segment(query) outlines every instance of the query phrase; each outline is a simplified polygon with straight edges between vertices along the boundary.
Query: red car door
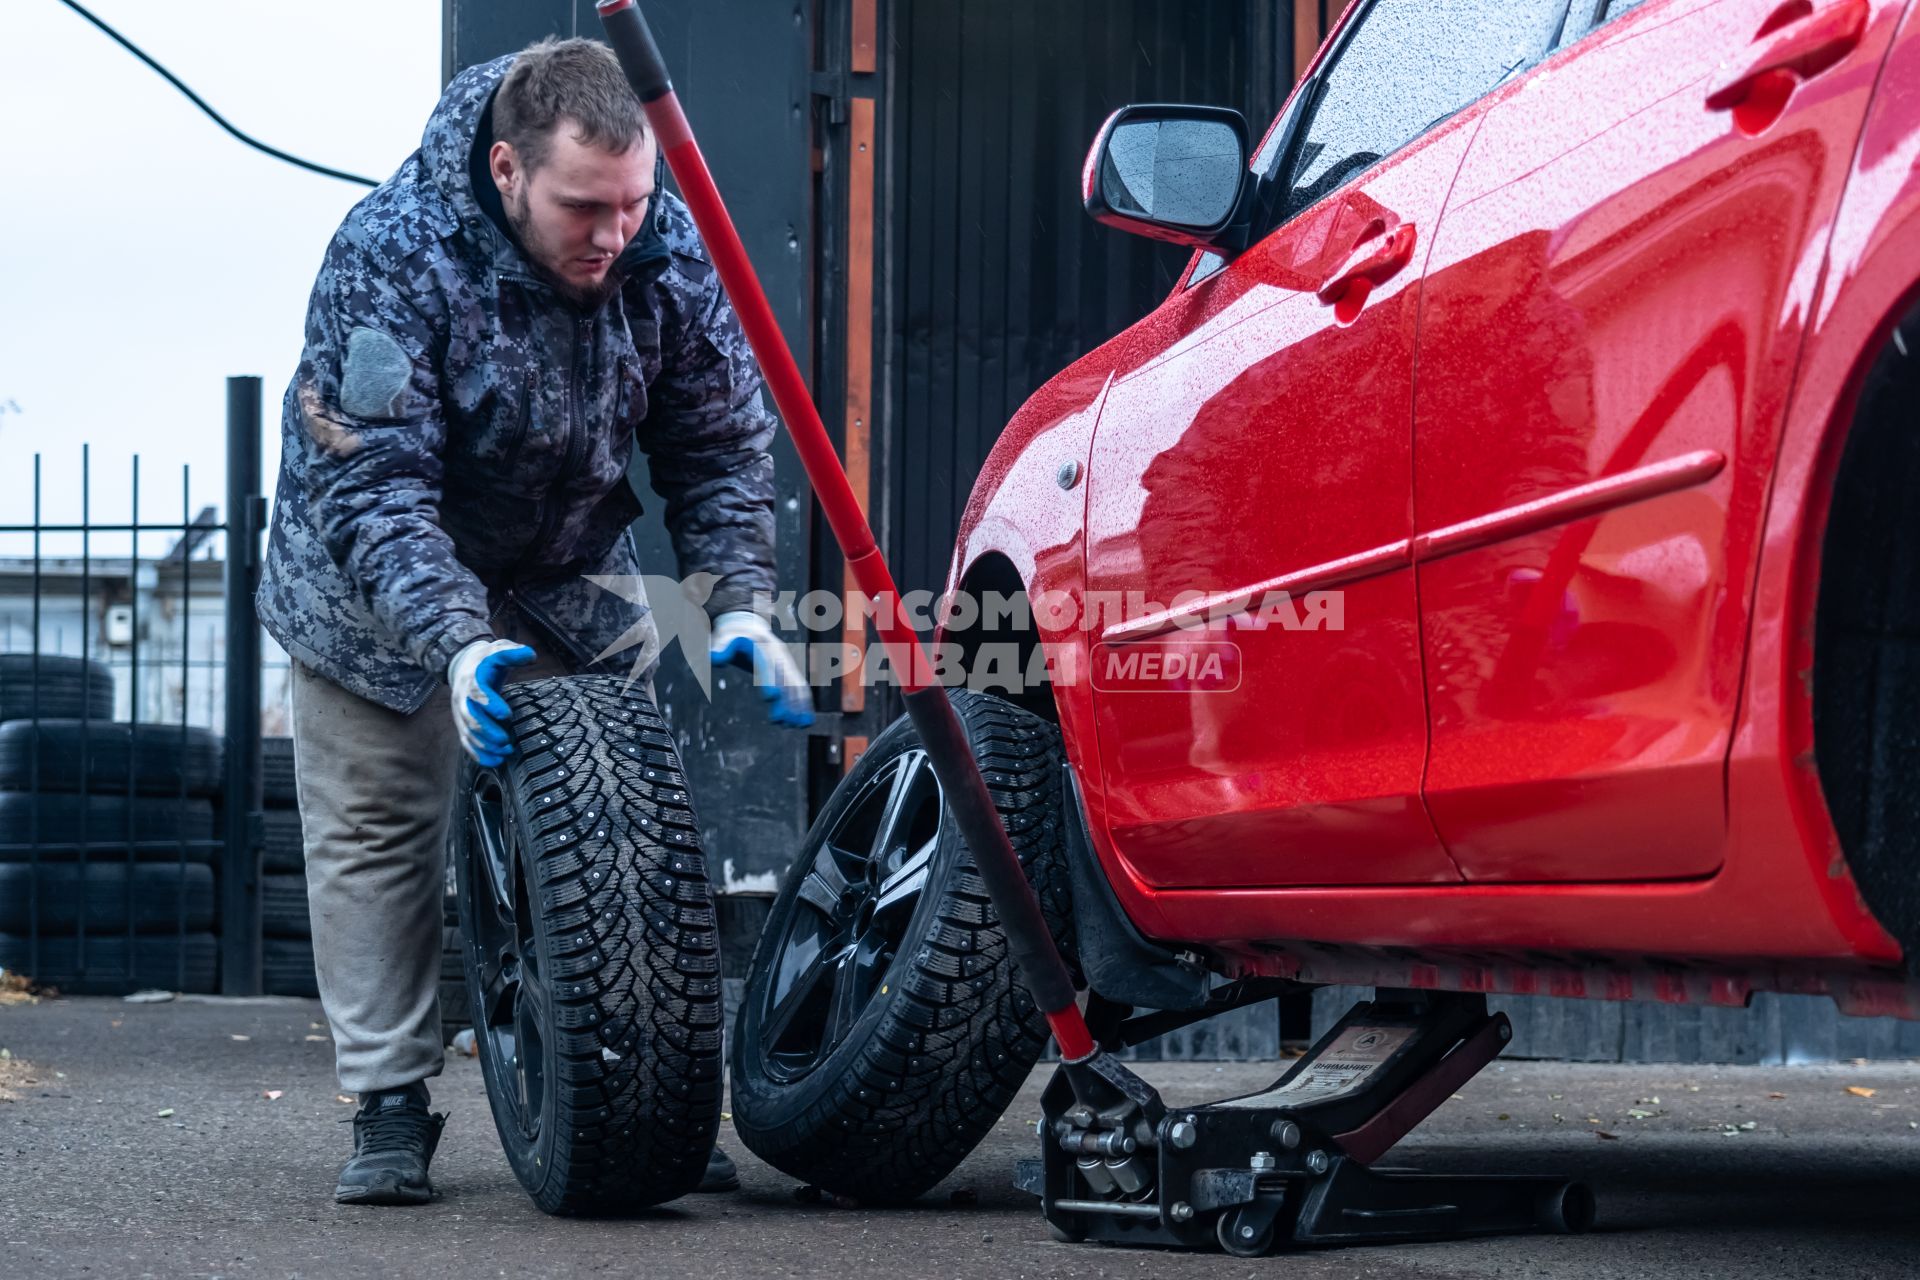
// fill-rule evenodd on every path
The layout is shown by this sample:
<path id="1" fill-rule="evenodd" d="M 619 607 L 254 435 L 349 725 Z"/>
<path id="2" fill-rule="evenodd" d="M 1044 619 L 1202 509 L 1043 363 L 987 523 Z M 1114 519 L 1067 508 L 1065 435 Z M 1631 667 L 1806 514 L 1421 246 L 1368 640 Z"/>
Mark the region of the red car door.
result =
<path id="1" fill-rule="evenodd" d="M 1416 556 L 1433 739 L 1425 795 L 1447 848 L 1469 880 L 1642 880 L 1706 876 L 1723 862 L 1724 772 L 1747 634 L 1752 567 L 1774 451 L 1808 312 L 1817 302 L 1826 238 L 1880 62 L 1903 0 L 1616 0 L 1597 28 L 1492 100 L 1434 240 L 1425 289 L 1416 420 Z"/>
<path id="2" fill-rule="evenodd" d="M 1108 837 L 1143 882 L 1156 886 L 1286 885 L 1458 881 L 1419 798 L 1427 731 L 1410 552 L 1413 372 L 1422 261 L 1473 129 L 1463 108 L 1552 43 L 1564 1 L 1458 0 L 1441 14 L 1423 0 L 1376 0 L 1353 13 L 1257 158 L 1275 229 L 1218 272 L 1179 293 L 1123 342 L 1091 449 L 1085 570 L 1090 599 L 1126 600 L 1127 618 L 1094 627 L 1092 695 Z M 1292 599 L 1255 628 L 1244 611 L 1212 638 L 1237 646 L 1227 681 L 1171 683 L 1126 677 L 1127 656 L 1203 643 L 1166 629 L 1174 606 L 1245 595 L 1258 605 L 1283 588 Z"/>

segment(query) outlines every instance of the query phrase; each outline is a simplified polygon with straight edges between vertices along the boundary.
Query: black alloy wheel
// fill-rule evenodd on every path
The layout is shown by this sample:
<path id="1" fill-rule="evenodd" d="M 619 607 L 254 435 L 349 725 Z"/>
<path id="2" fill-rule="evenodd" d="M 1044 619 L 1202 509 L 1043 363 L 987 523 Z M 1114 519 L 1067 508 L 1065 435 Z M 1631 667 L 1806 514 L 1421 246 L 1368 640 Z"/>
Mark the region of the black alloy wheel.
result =
<path id="1" fill-rule="evenodd" d="M 829 1191 L 876 1203 L 910 1201 L 946 1177 L 998 1121 L 1047 1043 L 1046 1024 L 1021 985 L 985 887 L 950 816 L 912 724 L 902 717 L 876 738 L 823 809 L 786 875 L 752 962 L 731 1048 L 733 1119 L 744 1144 L 772 1166 Z M 992 797 L 1058 939 L 1067 941 L 1069 889 L 1062 844 L 1064 773 L 1057 727 L 999 698 L 957 689 L 952 697 Z"/>

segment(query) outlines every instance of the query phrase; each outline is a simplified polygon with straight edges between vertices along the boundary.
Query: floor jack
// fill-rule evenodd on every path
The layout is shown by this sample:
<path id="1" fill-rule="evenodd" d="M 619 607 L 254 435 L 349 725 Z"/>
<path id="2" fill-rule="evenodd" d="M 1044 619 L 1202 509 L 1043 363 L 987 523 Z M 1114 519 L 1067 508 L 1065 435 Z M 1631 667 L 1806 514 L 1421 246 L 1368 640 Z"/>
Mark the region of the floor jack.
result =
<path id="1" fill-rule="evenodd" d="M 1022 1183 L 1041 1195 L 1048 1222 L 1062 1238 L 1189 1247 L 1218 1243 L 1237 1254 L 1263 1253 L 1281 1235 L 1295 1243 L 1353 1243 L 1532 1229 L 1580 1230 L 1591 1218 L 1591 1198 L 1582 1186 L 1551 1178 L 1429 1176 L 1372 1169 L 1372 1162 L 1497 1053 L 1510 1032 L 1504 1016 L 1488 1017 L 1481 997 L 1392 993 L 1354 1010 L 1266 1093 L 1169 1113 L 1156 1093 L 1097 1043 L 949 700 L 899 602 L 900 595 L 673 90 L 660 50 L 635 0 L 597 0 L 603 30 L 644 110 L 741 324 L 851 574 L 868 598 L 896 602 L 874 619 L 948 807 L 968 845 L 1025 983 L 1060 1047 L 1062 1065 L 1044 1095 L 1045 1157 L 1026 1168 Z M 1135 1018 L 1135 1030 L 1206 1016 L 1224 1006 L 1212 1002 L 1205 1011 Z M 1248 1001 L 1262 990 L 1253 980 L 1239 987 Z"/>
<path id="2" fill-rule="evenodd" d="M 1259 1093 L 1175 1110 L 1165 1106 L 1157 1092 L 1109 1053 L 1061 1066 L 1042 1097 L 1042 1159 L 1021 1161 L 1015 1184 L 1038 1197 L 1056 1239 L 1183 1248 L 1218 1247 L 1237 1256 L 1257 1256 L 1290 1246 L 1359 1244 L 1543 1230 L 1577 1233 L 1592 1223 L 1593 1199 L 1585 1185 L 1555 1176 L 1427 1174 L 1375 1166 L 1395 1143 L 1494 1058 L 1512 1037 L 1505 1014 L 1487 1014 L 1484 996 L 1384 990 L 1351 1010 L 1269 1088 Z M 1139 1037 L 1122 1033 L 1108 1044 L 1124 1044 L 1168 1028 L 1150 1019 L 1133 1019 L 1148 1026 Z"/>

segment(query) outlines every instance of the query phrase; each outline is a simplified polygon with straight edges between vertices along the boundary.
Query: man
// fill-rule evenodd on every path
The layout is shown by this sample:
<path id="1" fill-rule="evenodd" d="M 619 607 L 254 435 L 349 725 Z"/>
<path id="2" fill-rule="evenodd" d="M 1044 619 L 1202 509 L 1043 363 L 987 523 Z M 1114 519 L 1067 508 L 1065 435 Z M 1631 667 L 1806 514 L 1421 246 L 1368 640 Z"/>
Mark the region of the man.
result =
<path id="1" fill-rule="evenodd" d="M 508 678 L 589 669 L 647 612 L 583 576 L 638 574 L 627 532 L 641 508 L 626 479 L 633 444 L 647 452 L 683 576 L 710 575 L 715 659 L 754 664 L 776 723 L 811 722 L 805 679 L 748 601 L 773 587 L 772 418 L 760 401 L 760 377 L 683 204 L 658 189 L 657 147 L 610 50 L 589 40 L 547 41 L 458 75 L 429 120 L 420 149 L 349 214 L 329 246 L 310 301 L 303 357 L 283 403 L 283 461 L 259 604 L 265 625 L 293 658 L 292 721 L 319 989 L 334 1037 L 340 1084 L 362 1100 L 336 1199 L 363 1204 L 420 1203 L 433 1195 L 427 1171 L 445 1117 L 430 1114 L 426 1081 L 444 1065 L 437 995 L 446 829 L 461 747 L 485 766 L 511 753 L 500 686 Z M 731 1164 L 716 1150 L 707 1183 L 731 1184 Z"/>

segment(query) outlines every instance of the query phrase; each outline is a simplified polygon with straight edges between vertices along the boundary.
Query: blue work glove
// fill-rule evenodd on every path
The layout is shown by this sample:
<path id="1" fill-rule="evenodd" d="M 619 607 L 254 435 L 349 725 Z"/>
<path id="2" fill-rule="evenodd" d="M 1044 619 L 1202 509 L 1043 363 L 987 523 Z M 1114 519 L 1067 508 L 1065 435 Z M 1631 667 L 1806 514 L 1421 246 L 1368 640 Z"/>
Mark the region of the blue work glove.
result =
<path id="1" fill-rule="evenodd" d="M 731 664 L 753 671 L 753 681 L 764 700 L 770 702 L 769 719 L 772 723 L 801 728 L 813 724 L 813 697 L 806 679 L 787 647 L 780 642 L 765 619 L 750 611 L 725 612 L 716 617 L 710 639 L 710 660 L 715 666 Z"/>
<path id="2" fill-rule="evenodd" d="M 453 716 L 462 747 L 482 767 L 497 767 L 514 751 L 509 731 L 510 709 L 501 692 L 506 670 L 535 661 L 535 650 L 508 640 L 474 641 L 459 651 L 448 666 L 447 678 L 451 691 Z"/>

